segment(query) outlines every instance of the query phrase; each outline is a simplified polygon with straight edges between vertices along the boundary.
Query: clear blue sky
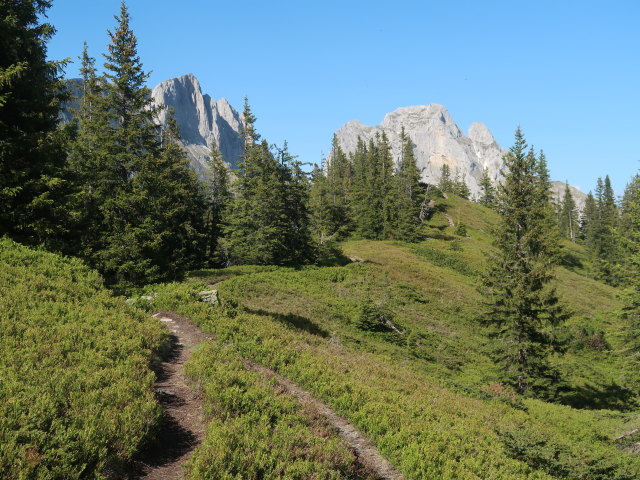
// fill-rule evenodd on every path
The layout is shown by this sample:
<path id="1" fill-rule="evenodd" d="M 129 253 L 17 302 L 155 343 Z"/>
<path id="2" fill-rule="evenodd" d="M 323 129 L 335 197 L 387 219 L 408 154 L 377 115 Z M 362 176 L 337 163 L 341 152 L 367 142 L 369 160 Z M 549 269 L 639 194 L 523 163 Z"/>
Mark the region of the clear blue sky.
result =
<path id="1" fill-rule="evenodd" d="M 239 110 L 246 94 L 258 119 L 257 130 L 273 144 L 288 140 L 291 151 L 305 161 L 318 162 L 328 150 L 332 133 L 348 120 L 357 119 L 370 126 L 380 123 L 386 113 L 402 106 L 435 103 L 444 104 L 463 131 L 474 121 L 485 122 L 501 145 L 510 147 L 516 125 L 521 125 L 530 143 L 546 151 L 553 179 L 567 180 L 586 191 L 593 188 L 597 177 L 609 174 L 618 194 L 640 165 L 640 2 L 633 0 L 450 1 L 358 1 L 282 1 L 128 0 L 143 66 L 151 72 L 150 87 L 165 79 L 191 72 L 199 79 L 204 92 L 217 99 L 225 97 Z M 108 41 L 106 30 L 114 27 L 120 0 L 56 0 L 47 17 L 59 31 L 49 44 L 49 58 L 78 57 L 85 39 L 100 63 Z M 77 62 L 67 68 L 67 77 L 77 76 Z"/>

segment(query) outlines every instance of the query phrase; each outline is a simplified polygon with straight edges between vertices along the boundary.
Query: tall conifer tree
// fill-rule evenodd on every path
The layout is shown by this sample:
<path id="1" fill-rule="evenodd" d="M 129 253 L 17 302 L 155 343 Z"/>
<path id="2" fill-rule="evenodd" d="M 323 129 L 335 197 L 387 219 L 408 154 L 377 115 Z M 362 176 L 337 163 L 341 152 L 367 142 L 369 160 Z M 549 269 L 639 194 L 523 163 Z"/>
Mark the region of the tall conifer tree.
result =
<path id="1" fill-rule="evenodd" d="M 206 240 L 205 257 L 208 264 L 214 266 L 220 263 L 218 247 L 218 243 L 221 236 L 224 222 L 224 216 L 232 197 L 230 187 L 229 172 L 222 155 L 214 141 L 211 147 L 208 162 L 209 169 L 205 172 L 205 182 L 204 182 L 206 210 L 205 219 L 205 230 Z"/>
<path id="2" fill-rule="evenodd" d="M 450 167 L 446 164 L 442 164 L 440 171 L 440 179 L 438 185 L 439 190 L 444 193 L 449 193 L 452 191 L 453 183 L 451 176 Z"/>
<path id="3" fill-rule="evenodd" d="M 594 230 L 594 225 L 597 220 L 597 205 L 594 196 L 590 190 L 585 200 L 585 204 L 580 219 L 580 237 L 584 243 L 588 250 L 592 250 L 593 246 L 592 244 L 594 236 L 593 232 Z"/>
<path id="4" fill-rule="evenodd" d="M 236 195 L 230 206 L 226 224 L 223 230 L 224 236 L 220 243 L 227 264 L 299 264 L 311 261 L 313 256 L 307 209 L 308 202 L 306 181 L 299 164 L 288 152 L 286 147 L 279 151 L 277 159 L 272 152 L 266 140 L 258 143 L 259 136 L 255 129 L 255 118 L 246 99 L 243 120 L 244 153 L 237 173 L 238 177 L 234 190 Z"/>
<path id="5" fill-rule="evenodd" d="M 578 226 L 578 214 L 576 204 L 570 191 L 568 183 L 565 183 L 564 195 L 560 205 L 559 220 L 560 234 L 574 242 L 576 241 Z"/>
<path id="6" fill-rule="evenodd" d="M 396 223 L 392 237 L 407 241 L 418 241 L 420 237 L 419 227 L 421 223 L 420 216 L 421 207 L 424 195 L 424 190 L 420 182 L 420 172 L 417 166 L 415 156 L 413 150 L 413 143 L 402 126 L 400 137 L 401 145 L 401 155 L 397 169 L 396 180 Z"/>
<path id="7" fill-rule="evenodd" d="M 504 381 L 515 388 L 519 393 L 543 397 L 553 395 L 552 389 L 558 377 L 557 370 L 548 362 L 555 345 L 550 329 L 566 318 L 551 283 L 553 279 L 552 262 L 555 256 L 557 238 L 549 234 L 548 225 L 552 222 L 547 192 L 544 159 L 537 159 L 532 150 L 528 151 L 523 133 L 518 128 L 515 138 L 515 143 L 504 157 L 505 167 L 505 181 L 499 188 L 498 207 L 501 219 L 495 233 L 498 252 L 490 261 L 489 269 L 483 281 L 490 308 L 486 316 L 487 321 L 495 326 L 496 356 L 503 368 Z"/>
<path id="8" fill-rule="evenodd" d="M 627 260 L 626 267 L 628 274 L 628 285 L 623 292 L 624 305 L 621 312 L 622 318 L 625 322 L 626 342 L 628 350 L 627 358 L 630 365 L 630 371 L 637 371 L 638 364 L 640 359 L 640 175 L 636 174 L 626 188 L 624 193 L 622 205 L 621 226 L 624 237 Z"/>
<path id="9" fill-rule="evenodd" d="M 488 168 L 485 167 L 479 184 L 480 188 L 480 197 L 477 201 L 482 205 L 491 208 L 495 206 L 496 197 L 496 193 L 495 188 L 491 179 L 489 175 Z"/>
<path id="10" fill-rule="evenodd" d="M 64 62 L 47 61 L 47 43 L 55 32 L 54 28 L 39 19 L 51 5 L 51 0 L 0 1 L 0 95 L 0 236 L 6 234 L 21 242 L 31 244 L 43 244 L 56 249 L 61 248 L 60 239 L 67 226 L 66 204 L 69 184 L 65 172 L 67 134 L 65 129 L 58 129 L 58 111 L 64 88 L 60 76 Z"/>
<path id="11" fill-rule="evenodd" d="M 617 230 L 619 218 L 618 207 L 608 174 L 604 180 L 598 178 L 596 189 L 596 213 L 591 226 L 591 237 L 587 240 L 587 245 L 593 257 L 596 268 L 596 274 L 599 279 L 613 286 L 619 285 L 622 279 L 619 238 Z"/>
<path id="12" fill-rule="evenodd" d="M 83 226 L 88 232 L 84 237 L 80 254 L 103 274 L 108 284 L 120 291 L 144 284 L 176 278 L 188 269 L 194 267 L 201 252 L 203 207 L 201 186 L 189 168 L 185 153 L 179 145 L 177 127 L 170 113 L 166 129 L 161 133 L 155 121 L 156 109 L 145 84 L 147 77 L 137 53 L 137 40 L 131 28 L 128 10 L 123 1 L 117 21 L 117 29 L 108 32 L 111 41 L 105 63 L 104 96 L 100 91 L 103 87 L 95 78 L 95 71 L 87 54 L 83 55 L 84 86 L 90 95 L 81 105 L 79 136 L 72 155 L 72 166 L 89 184 L 82 203 L 85 210 L 82 216 L 88 220 Z"/>
<path id="13" fill-rule="evenodd" d="M 107 145 L 101 141 L 108 126 L 108 118 L 102 109 L 103 81 L 97 76 L 94 58 L 89 55 L 86 41 L 80 58 L 81 66 L 81 95 L 78 108 L 74 113 L 73 122 L 76 128 L 76 133 L 70 147 L 68 163 L 76 189 L 74 206 L 77 213 L 74 227 L 74 237 L 68 248 L 68 252 L 87 258 L 100 242 L 102 219 L 100 209 L 101 200 L 110 189 L 110 185 L 101 173 Z"/>

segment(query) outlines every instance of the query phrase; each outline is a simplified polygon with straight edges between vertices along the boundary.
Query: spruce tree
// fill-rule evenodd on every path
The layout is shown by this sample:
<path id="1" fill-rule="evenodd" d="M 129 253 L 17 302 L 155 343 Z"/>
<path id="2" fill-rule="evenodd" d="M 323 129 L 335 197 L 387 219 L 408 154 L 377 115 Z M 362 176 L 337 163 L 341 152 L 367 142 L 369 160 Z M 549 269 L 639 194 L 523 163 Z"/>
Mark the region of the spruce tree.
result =
<path id="1" fill-rule="evenodd" d="M 353 171 L 351 163 L 339 144 L 335 133 L 332 142 L 332 146 L 330 160 L 326 167 L 326 185 L 329 205 L 331 210 L 330 215 L 330 222 L 327 226 L 329 235 L 337 239 L 344 238 L 353 227 L 353 222 L 351 218 L 351 206 L 350 199 L 352 187 L 353 175 Z"/>
<path id="2" fill-rule="evenodd" d="M 227 264 L 300 264 L 312 261 L 314 255 L 308 221 L 308 193 L 306 180 L 299 164 L 288 152 L 286 147 L 278 151 L 278 158 L 273 154 L 266 140 L 258 143 L 259 136 L 255 129 L 255 118 L 246 100 L 243 118 L 243 137 L 245 141 L 244 153 L 237 174 L 238 178 L 233 189 L 236 195 L 230 206 L 220 245 Z"/>
<path id="3" fill-rule="evenodd" d="M 205 257 L 208 265 L 213 266 L 220 265 L 221 261 L 219 257 L 218 243 L 221 236 L 224 222 L 224 215 L 232 197 L 230 187 L 229 170 L 215 142 L 213 142 L 211 146 L 208 162 L 209 169 L 205 172 L 205 180 L 204 184 L 206 209 L 205 220 L 205 230 L 206 240 Z"/>
<path id="4" fill-rule="evenodd" d="M 205 252 L 206 232 L 204 224 L 206 207 L 205 190 L 204 186 L 191 166 L 186 151 L 181 147 L 179 131 L 174 115 L 173 109 L 169 109 L 167 123 L 162 133 L 160 154 L 152 157 L 136 175 L 134 187 L 138 187 L 144 196 L 139 211 L 144 211 L 147 216 L 145 223 L 156 239 L 146 246 L 147 254 L 160 270 L 160 280 L 167 280 L 179 278 L 187 271 L 202 266 Z"/>
<path id="5" fill-rule="evenodd" d="M 61 249 L 61 238 L 68 226 L 67 201 L 69 182 L 65 172 L 67 132 L 65 128 L 58 129 L 58 114 L 64 88 L 60 76 L 65 62 L 47 61 L 47 43 L 55 32 L 54 27 L 39 20 L 51 5 L 51 1 L 41 0 L 0 0 L 0 130 L 0 236 L 7 234 L 22 243 L 43 244 L 54 249 Z"/>
<path id="6" fill-rule="evenodd" d="M 496 193 L 495 188 L 491 179 L 489 175 L 488 168 L 485 167 L 479 184 L 481 193 L 478 201 L 480 204 L 489 208 L 493 208 L 495 205 L 496 197 Z"/>
<path id="7" fill-rule="evenodd" d="M 365 238 L 374 239 L 379 238 L 381 227 L 380 222 L 381 198 L 378 192 L 379 184 L 379 176 L 376 170 L 378 151 L 372 139 L 367 144 L 359 137 L 355 152 L 351 156 L 354 172 L 352 199 L 353 212 L 356 235 Z"/>
<path id="8" fill-rule="evenodd" d="M 625 240 L 625 244 L 635 244 L 640 239 L 636 237 L 640 232 L 640 217 L 637 210 L 640 203 L 640 175 L 636 174 L 626 186 L 623 196 L 620 209 L 620 230 L 622 238 Z M 626 248 L 627 252 L 630 249 Z"/>
<path id="9" fill-rule="evenodd" d="M 450 193 L 452 190 L 453 182 L 451 176 L 450 167 L 446 164 L 442 164 L 440 172 L 440 177 L 438 187 L 442 193 Z"/>
<path id="10" fill-rule="evenodd" d="M 576 241 L 578 226 L 578 215 L 576 205 L 567 182 L 565 186 L 563 198 L 560 204 L 559 215 L 559 226 L 561 235 L 574 242 Z"/>
<path id="11" fill-rule="evenodd" d="M 102 220 L 100 206 L 103 197 L 111 186 L 100 173 L 106 152 L 107 145 L 101 142 L 102 136 L 108 127 L 108 118 L 101 109 L 102 104 L 103 82 L 96 74 L 95 59 L 89 55 L 86 41 L 80 58 L 81 66 L 81 95 L 78 109 L 73 112 L 73 123 L 76 130 L 74 138 L 70 145 L 68 164 L 76 190 L 74 198 L 75 221 L 73 241 L 69 242 L 68 252 L 84 258 L 88 257 L 93 250 L 97 248 L 100 241 Z"/>
<path id="12" fill-rule="evenodd" d="M 640 357 L 640 175 L 636 174 L 625 188 L 621 209 L 621 229 L 624 234 L 626 257 L 626 270 L 628 274 L 629 285 L 624 289 L 622 297 L 624 304 L 621 312 L 621 316 L 625 323 L 625 338 L 628 351 L 627 356 L 631 371 L 636 371 Z"/>
<path id="13" fill-rule="evenodd" d="M 456 169 L 456 175 L 454 180 L 451 186 L 451 192 L 465 199 L 469 199 L 470 195 L 470 190 L 466 182 L 466 173 L 461 175 L 459 169 Z"/>
<path id="14" fill-rule="evenodd" d="M 311 236 L 309 205 L 309 181 L 307 175 L 302 168 L 302 164 L 296 156 L 291 155 L 288 149 L 288 144 L 286 140 L 282 149 L 276 147 L 277 155 L 281 168 L 281 184 L 286 207 L 285 212 L 287 227 L 284 233 L 286 238 L 285 244 L 286 249 L 281 260 L 284 263 L 291 263 L 295 264 L 308 263 L 315 259 L 315 253 Z"/>
<path id="15" fill-rule="evenodd" d="M 313 234 L 317 244 L 322 246 L 329 242 L 345 238 L 353 228 L 351 197 L 352 192 L 353 170 L 351 163 L 339 144 L 335 133 L 332 142 L 332 149 L 328 160 L 321 168 L 316 165 L 311 174 L 310 200 L 309 204 Z"/>
<path id="16" fill-rule="evenodd" d="M 415 157 L 411 140 L 405 132 L 403 126 L 400 134 L 401 148 L 401 154 L 396 176 L 396 193 L 394 194 L 396 199 L 396 223 L 394 227 L 393 237 L 399 239 L 411 242 L 420 240 L 420 234 L 419 227 L 421 223 L 420 215 L 421 207 L 424 195 L 424 189 L 420 182 L 420 172 L 417 166 Z"/>
<path id="17" fill-rule="evenodd" d="M 585 204 L 580 219 L 580 237 L 587 248 L 590 252 L 593 248 L 594 230 L 594 226 L 597 221 L 597 206 L 595 198 L 590 190 L 585 200 Z"/>
<path id="18" fill-rule="evenodd" d="M 543 397 L 553 396 L 553 387 L 558 379 L 558 373 L 549 361 L 549 355 L 553 352 L 555 344 L 550 330 L 567 317 L 560 305 L 554 289 L 551 285 L 553 278 L 552 266 L 557 247 L 557 238 L 549 233 L 548 227 L 551 222 L 548 194 L 548 179 L 545 174 L 544 158 L 538 159 L 532 150 L 528 151 L 524 136 L 518 127 L 515 137 L 515 143 L 504 157 L 505 167 L 505 179 L 498 192 L 498 208 L 501 218 L 495 232 L 497 253 L 490 260 L 489 267 L 483 282 L 489 308 L 485 319 L 494 326 L 496 357 L 502 367 L 503 380 L 522 394 Z"/>
<path id="19" fill-rule="evenodd" d="M 394 175 L 394 166 L 391 148 L 387 135 L 383 132 L 378 141 L 376 148 L 378 153 L 377 158 L 377 163 L 373 165 L 374 171 L 379 178 L 378 194 L 380 198 L 380 231 L 379 238 L 384 239 L 393 238 L 395 227 L 397 223 L 397 215 L 398 211 L 396 201 L 396 178 Z"/>
<path id="20" fill-rule="evenodd" d="M 111 42 L 106 57 L 104 86 L 94 80 L 93 64 L 83 54 L 87 75 L 85 86 L 95 84 L 106 93 L 93 92 L 81 106 L 79 142 L 75 146 L 72 165 L 89 184 L 82 203 L 86 210 L 81 216 L 89 221 L 80 254 L 103 274 L 108 284 L 119 291 L 149 283 L 174 279 L 197 264 L 202 248 L 202 219 L 204 215 L 200 183 L 189 168 L 186 155 L 179 144 L 177 126 L 170 114 L 166 130 L 161 133 L 155 121 L 156 109 L 145 84 L 147 77 L 137 53 L 137 40 L 129 25 L 130 17 L 124 1 L 117 19 L 117 29 L 108 32 Z"/>
<path id="21" fill-rule="evenodd" d="M 613 286 L 619 285 L 622 280 L 623 275 L 621 268 L 619 237 L 617 229 L 619 218 L 618 208 L 608 174 L 604 180 L 598 178 L 596 190 L 596 214 L 591 226 L 591 238 L 586 242 L 595 263 L 597 278 Z"/>
<path id="22" fill-rule="evenodd" d="M 336 234 L 335 225 L 333 217 L 333 206 L 331 202 L 331 196 L 328 184 L 328 179 L 324 172 L 325 168 L 315 165 L 311 173 L 311 183 L 309 204 L 310 212 L 311 231 L 316 243 L 321 247 L 334 239 Z"/>

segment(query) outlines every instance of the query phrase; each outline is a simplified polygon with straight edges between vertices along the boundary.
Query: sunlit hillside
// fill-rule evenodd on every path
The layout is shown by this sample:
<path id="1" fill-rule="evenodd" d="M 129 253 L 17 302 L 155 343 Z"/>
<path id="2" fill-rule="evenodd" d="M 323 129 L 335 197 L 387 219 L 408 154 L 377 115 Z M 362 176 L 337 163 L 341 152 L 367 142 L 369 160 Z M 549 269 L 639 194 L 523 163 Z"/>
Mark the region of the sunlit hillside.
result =
<path id="1" fill-rule="evenodd" d="M 352 240 L 344 244 L 344 265 L 296 269 L 248 266 L 194 273 L 188 282 L 153 289 L 159 294 L 152 308 L 172 309 L 192 318 L 215 336 L 211 345 L 199 351 L 189 371 L 202 387 L 212 421 L 206 441 L 194 454 L 189 471 L 194 479 L 215 465 L 220 478 L 234 478 L 243 471 L 257 472 L 255 463 L 273 465 L 291 453 L 279 437 L 267 435 L 280 421 L 277 414 L 254 423 L 239 422 L 230 433 L 226 421 L 242 416 L 260 415 L 260 403 L 238 393 L 254 391 L 238 371 L 240 357 L 268 367 L 309 390 L 366 433 L 395 466 L 411 479 L 521 478 L 632 479 L 640 474 L 640 459 L 616 438 L 638 426 L 635 400 L 629 388 L 635 377 L 625 367 L 622 326 L 617 316 L 619 305 L 614 289 L 590 279 L 588 259 L 580 246 L 566 244 L 563 252 L 564 266 L 557 269 L 558 288 L 573 317 L 559 331 L 567 352 L 557 358 L 564 381 L 553 404 L 519 397 L 496 381 L 499 372 L 491 357 L 491 330 L 482 322 L 483 302 L 477 287 L 486 256 L 491 254 L 491 230 L 497 218 L 494 212 L 454 196 L 438 201 L 438 211 L 426 227 L 429 239 L 417 244 Z M 223 306 L 212 306 L 198 301 L 198 291 L 213 283 L 218 290 Z M 274 459 L 246 456 L 241 466 L 223 463 L 233 452 L 255 449 Z M 468 237 L 456 236 L 449 222 L 466 224 Z M 333 478 L 318 463 L 318 478 Z M 265 469 L 263 478 L 279 478 L 275 470 Z"/>

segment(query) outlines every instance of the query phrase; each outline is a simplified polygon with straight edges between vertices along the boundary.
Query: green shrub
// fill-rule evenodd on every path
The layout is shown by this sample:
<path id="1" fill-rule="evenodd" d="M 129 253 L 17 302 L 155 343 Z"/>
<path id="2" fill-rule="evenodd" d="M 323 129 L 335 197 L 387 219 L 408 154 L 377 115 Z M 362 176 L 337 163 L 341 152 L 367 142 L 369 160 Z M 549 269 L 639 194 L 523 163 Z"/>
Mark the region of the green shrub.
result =
<path id="1" fill-rule="evenodd" d="M 88 478 L 121 478 L 123 467 L 134 455 L 153 430 L 161 413 L 151 389 L 155 377 L 149 367 L 154 355 L 165 341 L 166 335 L 158 322 L 103 289 L 100 276 L 76 260 L 22 247 L 3 238 L 0 242 L 0 458 L 0 477 L 11 479 Z"/>

